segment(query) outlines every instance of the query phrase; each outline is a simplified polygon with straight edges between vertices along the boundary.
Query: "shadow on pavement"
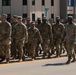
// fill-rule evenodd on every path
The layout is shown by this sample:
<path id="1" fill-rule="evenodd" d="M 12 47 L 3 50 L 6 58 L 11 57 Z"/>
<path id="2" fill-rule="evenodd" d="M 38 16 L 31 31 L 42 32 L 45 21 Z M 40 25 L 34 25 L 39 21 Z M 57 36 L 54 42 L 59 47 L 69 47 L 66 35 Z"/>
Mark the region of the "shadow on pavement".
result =
<path id="1" fill-rule="evenodd" d="M 47 64 L 43 65 L 43 67 L 50 66 L 63 66 L 67 64 L 65 63 L 56 63 L 52 64 Z"/>

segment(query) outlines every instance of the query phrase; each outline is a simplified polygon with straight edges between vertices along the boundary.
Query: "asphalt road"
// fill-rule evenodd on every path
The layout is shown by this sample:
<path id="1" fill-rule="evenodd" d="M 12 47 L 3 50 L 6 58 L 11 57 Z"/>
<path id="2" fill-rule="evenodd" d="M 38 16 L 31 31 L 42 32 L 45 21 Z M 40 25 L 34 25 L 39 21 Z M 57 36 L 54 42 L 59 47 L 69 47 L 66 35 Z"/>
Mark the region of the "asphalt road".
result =
<path id="1" fill-rule="evenodd" d="M 76 63 L 72 63 L 68 65 L 65 64 L 66 60 L 67 62 L 67 57 L 60 57 L 60 58 L 46 59 L 37 60 L 33 61 L 18 62 L 13 62 L 9 64 L 5 64 L 4 62 L 4 64 L 0 64 L 0 75 L 76 75 Z"/>

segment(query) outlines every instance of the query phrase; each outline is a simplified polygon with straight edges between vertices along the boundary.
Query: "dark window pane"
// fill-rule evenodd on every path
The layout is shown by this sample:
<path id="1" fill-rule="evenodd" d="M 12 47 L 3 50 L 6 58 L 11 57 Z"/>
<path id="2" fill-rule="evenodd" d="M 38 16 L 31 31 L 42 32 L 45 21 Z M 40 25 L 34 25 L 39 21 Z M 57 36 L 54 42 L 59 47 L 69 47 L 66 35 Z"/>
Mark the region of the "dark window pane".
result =
<path id="1" fill-rule="evenodd" d="M 42 0 L 42 6 L 46 5 L 45 4 L 45 0 Z"/>
<path id="2" fill-rule="evenodd" d="M 51 0 L 51 6 L 54 6 L 54 0 Z"/>
<path id="3" fill-rule="evenodd" d="M 11 4 L 11 0 L 2 0 L 2 6 L 10 6 Z"/>
<path id="4" fill-rule="evenodd" d="M 23 5 L 27 5 L 27 0 L 23 0 Z"/>
<path id="5" fill-rule="evenodd" d="M 51 18 L 54 18 L 54 14 L 51 14 Z"/>
<path id="6" fill-rule="evenodd" d="M 23 18 L 27 18 L 27 14 L 23 14 Z"/>
<path id="7" fill-rule="evenodd" d="M 32 14 L 32 21 L 35 21 L 35 14 Z"/>
<path id="8" fill-rule="evenodd" d="M 35 5 L 35 0 L 32 0 L 32 5 Z"/>

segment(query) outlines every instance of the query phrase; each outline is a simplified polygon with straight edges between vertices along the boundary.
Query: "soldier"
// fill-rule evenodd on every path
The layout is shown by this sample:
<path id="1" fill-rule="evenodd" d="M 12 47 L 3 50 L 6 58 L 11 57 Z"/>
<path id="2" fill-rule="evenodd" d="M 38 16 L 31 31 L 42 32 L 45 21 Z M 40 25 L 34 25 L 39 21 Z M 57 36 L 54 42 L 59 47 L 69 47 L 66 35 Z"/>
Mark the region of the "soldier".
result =
<path id="1" fill-rule="evenodd" d="M 41 25 L 41 19 L 39 18 L 37 18 L 37 25 L 36 26 L 39 30 L 39 26 Z"/>
<path id="2" fill-rule="evenodd" d="M 23 18 L 22 21 L 26 26 L 26 18 Z"/>
<path id="3" fill-rule="evenodd" d="M 68 22 L 65 26 L 65 34 L 66 32 L 65 39 L 66 47 L 68 58 L 68 62 L 67 60 L 66 64 L 70 64 L 71 63 L 71 59 L 73 59 L 72 62 L 75 62 L 76 60 L 75 55 L 74 46 L 76 43 L 76 26 L 74 22 L 73 24 L 73 17 L 71 16 L 68 17 Z"/>
<path id="4" fill-rule="evenodd" d="M 51 27 L 54 25 L 53 20 L 51 17 L 49 20 L 49 25 L 50 23 Z"/>
<path id="5" fill-rule="evenodd" d="M 17 23 L 17 15 L 14 15 L 12 18 L 11 27 L 12 25 L 12 33 L 11 38 L 12 38 L 11 51 L 11 56 L 12 58 L 16 58 L 16 52 L 15 43 L 15 39 L 12 37 L 14 37 L 13 33 L 14 35 L 14 29 Z"/>
<path id="6" fill-rule="evenodd" d="M 38 42 L 36 49 L 36 56 L 40 56 L 38 55 L 41 54 L 42 53 L 41 44 Z M 39 18 L 37 18 L 37 22 L 36 26 L 39 30 L 39 26 L 41 25 L 41 19 Z M 38 53 L 39 51 L 39 54 Z"/>
<path id="7" fill-rule="evenodd" d="M 42 23 L 39 27 L 40 32 L 43 40 L 42 47 L 43 53 L 43 57 L 41 58 L 46 58 L 44 57 L 48 54 L 46 53 L 49 53 L 48 56 L 49 58 L 50 56 L 50 52 L 49 52 L 50 44 L 51 40 L 52 42 L 52 30 L 51 26 L 47 23 L 46 17 L 43 17 L 42 22 Z"/>
<path id="8" fill-rule="evenodd" d="M 39 31 L 35 26 L 35 22 L 33 22 L 32 21 L 31 26 L 28 30 L 28 44 L 27 42 L 28 48 L 29 56 L 31 56 L 32 60 L 35 59 L 35 50 L 37 46 L 38 41 L 40 43 L 42 43 L 42 38 Z"/>
<path id="9" fill-rule="evenodd" d="M 2 46 L 3 48 L 4 46 L 4 51 L 6 62 L 7 63 L 9 63 L 10 55 L 9 56 L 10 49 L 11 39 L 10 41 L 11 35 L 11 24 L 8 22 L 7 22 L 6 18 L 7 20 L 7 14 L 3 14 L 1 17 L 0 28 L 0 43 Z"/>
<path id="10" fill-rule="evenodd" d="M 20 61 L 24 60 L 23 51 L 23 47 L 26 42 L 27 44 L 28 39 L 28 35 L 26 26 L 22 23 L 22 17 L 20 15 L 18 18 L 18 22 L 15 27 L 14 30 L 13 38 L 15 39 L 16 47 L 16 48 L 18 51 L 19 56 L 18 54 L 19 57 L 19 61 Z"/>
<path id="11" fill-rule="evenodd" d="M 60 17 L 57 16 L 56 19 L 56 25 L 55 23 L 52 27 L 53 37 L 53 41 L 54 45 L 53 43 L 54 47 L 56 47 L 56 57 L 59 57 L 60 56 L 60 52 L 62 48 L 62 40 L 64 32 L 64 26 L 61 22 L 60 24 Z"/>
<path id="12" fill-rule="evenodd" d="M 28 18 L 27 17 L 26 22 L 27 30 L 30 26 L 30 18 Z"/>

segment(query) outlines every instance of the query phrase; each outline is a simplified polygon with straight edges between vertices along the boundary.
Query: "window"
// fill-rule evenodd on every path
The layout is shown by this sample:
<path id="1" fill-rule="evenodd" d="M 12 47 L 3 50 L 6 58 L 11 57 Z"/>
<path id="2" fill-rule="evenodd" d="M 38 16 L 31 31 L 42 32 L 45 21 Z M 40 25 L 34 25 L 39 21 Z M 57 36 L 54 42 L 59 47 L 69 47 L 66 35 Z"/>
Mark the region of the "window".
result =
<path id="1" fill-rule="evenodd" d="M 35 14 L 32 14 L 32 21 L 35 21 Z"/>
<path id="2" fill-rule="evenodd" d="M 27 0 L 23 0 L 23 5 L 27 5 Z"/>
<path id="3" fill-rule="evenodd" d="M 2 6 L 10 6 L 11 4 L 11 0 L 2 0 Z"/>
<path id="4" fill-rule="evenodd" d="M 23 14 L 23 18 L 27 18 L 27 13 L 25 14 Z"/>
<path id="5" fill-rule="evenodd" d="M 54 0 L 51 0 L 51 6 L 54 6 Z"/>
<path id="6" fill-rule="evenodd" d="M 32 0 L 32 5 L 35 5 L 35 0 Z"/>
<path id="7" fill-rule="evenodd" d="M 54 18 L 54 14 L 51 14 L 51 18 Z"/>
<path id="8" fill-rule="evenodd" d="M 44 16 L 44 14 L 42 14 L 42 19 Z"/>
<path id="9" fill-rule="evenodd" d="M 42 6 L 46 5 L 45 4 L 45 0 L 42 0 Z"/>

